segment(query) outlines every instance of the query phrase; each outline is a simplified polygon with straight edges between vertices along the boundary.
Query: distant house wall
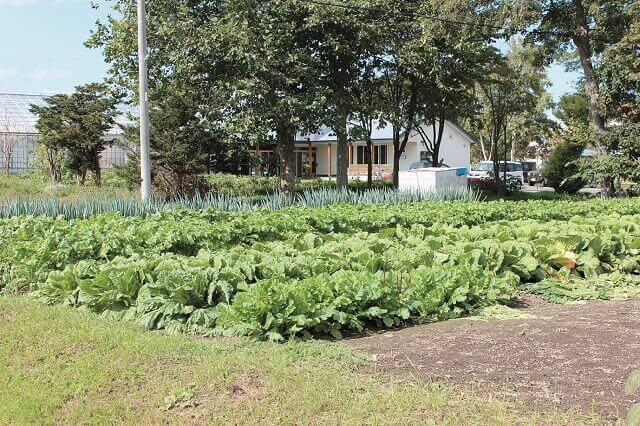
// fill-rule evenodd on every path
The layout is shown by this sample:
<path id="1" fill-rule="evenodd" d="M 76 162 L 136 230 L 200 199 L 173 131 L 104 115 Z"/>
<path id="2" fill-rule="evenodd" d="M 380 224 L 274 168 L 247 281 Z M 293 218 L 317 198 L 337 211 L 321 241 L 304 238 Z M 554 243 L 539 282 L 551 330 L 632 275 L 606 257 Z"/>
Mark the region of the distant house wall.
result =
<path id="1" fill-rule="evenodd" d="M 316 174 L 322 176 L 327 176 L 329 173 L 329 149 L 330 151 L 329 144 L 318 144 L 317 147 L 316 157 L 317 165 Z M 332 158 L 336 147 L 331 147 L 332 154 Z M 333 157 L 331 161 L 333 162 Z M 333 169 L 333 163 L 332 167 Z"/>
<path id="2" fill-rule="evenodd" d="M 471 144 L 473 140 L 456 126 L 446 121 L 440 148 L 440 157 L 445 163 L 451 167 L 464 167 L 469 168 L 471 164 Z M 410 163 L 416 161 L 421 161 L 420 152 L 426 152 L 426 148 L 420 136 L 417 132 L 413 132 L 410 136 L 410 141 L 414 143 L 412 148 L 409 143 L 407 147 L 407 160 L 401 163 L 401 170 L 407 170 Z M 431 126 L 425 126 L 425 130 L 428 137 L 431 137 L 433 132 Z M 436 126 L 436 132 L 438 132 L 438 126 Z M 412 158 L 411 162 L 408 161 L 409 158 Z"/>

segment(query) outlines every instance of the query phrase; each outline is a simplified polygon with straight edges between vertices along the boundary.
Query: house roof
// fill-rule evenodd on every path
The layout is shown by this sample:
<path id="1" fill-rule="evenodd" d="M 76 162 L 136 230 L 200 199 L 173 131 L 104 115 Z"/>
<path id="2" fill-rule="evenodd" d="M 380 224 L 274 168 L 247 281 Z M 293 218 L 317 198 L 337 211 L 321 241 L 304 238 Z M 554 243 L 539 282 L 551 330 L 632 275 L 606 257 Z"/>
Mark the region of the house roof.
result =
<path id="1" fill-rule="evenodd" d="M 309 134 L 296 134 L 296 142 L 305 142 L 309 141 L 314 142 L 336 142 L 337 138 L 336 133 L 329 127 L 323 125 L 318 132 Z M 393 139 L 392 126 L 388 125 L 380 126 L 379 121 L 375 120 L 373 121 L 372 140 L 389 140 Z M 349 122 L 347 128 L 349 132 L 357 126 L 353 123 Z"/>
<path id="2" fill-rule="evenodd" d="M 296 134 L 296 142 L 305 142 L 309 141 L 313 142 L 322 143 L 337 142 L 336 133 L 330 128 L 326 126 L 322 126 L 318 132 L 310 134 Z M 374 120 L 372 133 L 371 137 L 373 141 L 386 140 L 393 140 L 393 129 L 391 125 L 387 123 L 381 126 L 379 121 Z M 450 121 L 446 121 L 451 125 L 465 137 L 473 143 L 477 142 L 471 134 L 455 123 Z M 347 126 L 349 132 L 356 126 L 353 123 L 349 122 Z"/>
<path id="3" fill-rule="evenodd" d="M 47 105 L 46 98 L 52 95 L 42 94 L 8 93 L 0 93 L 0 132 L 17 133 L 36 134 L 37 130 L 35 126 L 37 122 L 37 117 L 30 110 L 31 105 L 43 106 Z M 135 112 L 134 108 L 127 105 L 120 105 L 119 108 L 121 114 L 115 118 L 116 124 L 109 133 L 111 135 L 122 134 L 121 126 L 132 124 L 126 115 L 130 112 Z"/>

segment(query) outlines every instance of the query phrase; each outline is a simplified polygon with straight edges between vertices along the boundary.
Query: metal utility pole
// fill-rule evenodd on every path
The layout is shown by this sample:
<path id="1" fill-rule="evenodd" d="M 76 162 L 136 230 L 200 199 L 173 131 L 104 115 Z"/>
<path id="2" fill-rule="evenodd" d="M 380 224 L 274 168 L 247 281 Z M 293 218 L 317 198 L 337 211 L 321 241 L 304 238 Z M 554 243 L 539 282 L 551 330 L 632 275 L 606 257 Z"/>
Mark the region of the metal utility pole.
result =
<path id="1" fill-rule="evenodd" d="M 140 154 L 141 176 L 141 197 L 144 202 L 151 197 L 151 178 L 149 148 L 149 123 L 148 100 L 147 63 L 148 55 L 146 41 L 146 21 L 145 0 L 137 0 L 138 34 L 139 83 L 140 123 Z"/>

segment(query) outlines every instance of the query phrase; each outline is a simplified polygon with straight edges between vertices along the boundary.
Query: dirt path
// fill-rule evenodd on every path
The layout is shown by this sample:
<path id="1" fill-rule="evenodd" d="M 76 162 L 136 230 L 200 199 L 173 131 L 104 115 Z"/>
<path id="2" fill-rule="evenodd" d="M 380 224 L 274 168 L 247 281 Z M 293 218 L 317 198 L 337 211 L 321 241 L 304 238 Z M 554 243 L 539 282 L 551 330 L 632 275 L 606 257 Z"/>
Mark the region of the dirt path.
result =
<path id="1" fill-rule="evenodd" d="M 420 326 L 352 340 L 347 343 L 358 349 L 370 353 L 381 370 L 400 375 L 418 375 L 428 380 L 445 381 L 462 384 L 477 384 L 480 390 L 495 393 L 508 394 L 542 409 L 559 408 L 576 408 L 587 411 L 595 410 L 608 417 L 623 417 L 631 403 L 640 398 L 625 397 L 623 390 L 626 378 L 632 369 L 640 367 L 640 300 L 608 302 L 590 302 L 586 304 L 564 306 L 548 304 L 528 296 L 523 302 L 523 309 L 537 318 L 531 319 L 481 321 L 464 319 Z"/>

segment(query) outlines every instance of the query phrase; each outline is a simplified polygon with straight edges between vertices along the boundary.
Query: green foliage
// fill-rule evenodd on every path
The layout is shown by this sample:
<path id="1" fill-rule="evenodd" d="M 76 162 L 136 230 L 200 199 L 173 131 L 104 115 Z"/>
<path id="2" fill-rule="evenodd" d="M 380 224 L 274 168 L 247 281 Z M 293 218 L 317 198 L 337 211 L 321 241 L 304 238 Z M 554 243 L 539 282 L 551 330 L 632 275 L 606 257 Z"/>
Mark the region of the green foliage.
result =
<path id="1" fill-rule="evenodd" d="M 39 133 L 39 141 L 49 150 L 47 154 L 50 164 L 51 175 L 55 183 L 61 179 L 61 175 L 54 158 L 60 152 L 64 153 L 64 164 L 76 173 L 78 183 L 84 184 L 85 175 L 88 170 L 92 171 L 96 185 L 100 185 L 100 170 L 99 159 L 100 153 L 107 147 L 103 137 L 115 124 L 115 118 L 119 99 L 106 84 L 95 83 L 76 87 L 75 92 L 70 95 L 60 94 L 48 97 L 46 106 L 40 106 L 32 105 L 30 111 L 38 117 L 36 127 Z"/>
<path id="2" fill-rule="evenodd" d="M 584 180 L 577 176 L 579 169 L 577 162 L 580 158 L 582 153 L 585 148 L 588 137 L 583 128 L 574 128 L 564 133 L 561 140 L 553 149 L 542 170 L 542 175 L 545 180 L 545 184 L 554 188 L 557 192 L 561 192 L 571 194 L 575 193 L 585 185 Z"/>
<path id="3" fill-rule="evenodd" d="M 555 301 L 626 297 L 640 293 L 640 205 L 636 202 L 596 201 L 581 203 L 545 202 L 517 203 L 434 203 L 376 206 L 339 205 L 320 209 L 290 208 L 274 212 L 229 213 L 185 210 L 128 218 L 112 214 L 74 221 L 48 218 L 20 217 L 0 220 L 0 281 L 7 292 L 32 289 L 47 303 L 76 306 L 113 317 L 134 320 L 149 329 L 165 329 L 171 332 L 242 334 L 277 340 L 318 335 L 342 336 L 369 327 L 395 327 L 403 324 L 459 317 L 513 298 L 519 287 Z"/>
<path id="4" fill-rule="evenodd" d="M 629 376 L 626 382 L 625 387 L 625 395 L 631 395 L 636 392 L 640 390 L 640 370 L 633 370 Z"/>
<path id="5" fill-rule="evenodd" d="M 198 210 L 205 209 L 215 209 L 223 211 L 241 212 L 262 209 L 271 211 L 278 210 L 293 206 L 316 207 L 339 204 L 400 204 L 430 200 L 478 200 L 481 196 L 473 190 L 456 187 L 432 191 L 409 190 L 405 191 L 390 190 L 381 185 L 381 189 L 375 189 L 359 191 L 338 190 L 322 181 L 302 181 L 301 186 L 313 188 L 319 182 L 318 189 L 311 189 L 299 193 L 293 198 L 285 196 L 275 189 L 270 195 L 258 196 L 243 196 L 227 195 L 225 191 L 219 194 L 208 193 L 201 197 L 198 192 L 194 197 L 177 198 L 166 201 L 156 198 L 143 202 L 129 195 L 123 195 L 115 189 L 113 193 L 107 191 L 89 192 L 80 197 L 68 199 L 64 197 L 77 191 L 78 186 L 61 187 L 54 190 L 51 197 L 11 198 L 0 201 L 0 217 L 9 217 L 21 215 L 43 215 L 52 217 L 63 216 L 69 219 L 85 218 L 109 212 L 116 212 L 126 216 L 142 216 L 152 213 L 186 208 Z M 252 183 L 245 189 L 250 193 L 257 189 Z M 234 186 L 242 191 L 242 186 Z"/>
<path id="6" fill-rule="evenodd" d="M 606 49 L 601 60 L 601 66 L 599 72 L 604 103 L 610 116 L 619 122 L 630 123 L 640 123 L 640 53 L 637 48 L 640 43 L 640 4 L 636 2 L 629 2 L 625 11 L 631 18 L 629 27 L 620 40 Z"/>
<path id="7" fill-rule="evenodd" d="M 582 90 L 577 92 L 563 95 L 560 99 L 554 112 L 554 115 L 566 125 L 571 126 L 577 125 L 585 127 L 589 125 L 589 117 L 588 102 L 586 96 Z"/>
<path id="8" fill-rule="evenodd" d="M 599 138 L 600 146 L 606 151 L 606 155 L 593 158 L 584 158 L 571 164 L 571 169 L 575 168 L 575 178 L 591 182 L 599 182 L 603 181 L 610 182 L 612 186 L 616 181 L 622 180 L 634 183 L 640 183 L 640 124 L 634 123 L 629 123 L 612 126 Z"/>
<path id="9" fill-rule="evenodd" d="M 218 175 L 208 175 L 204 176 L 209 191 L 214 194 L 234 195 L 250 197 L 269 195 L 278 192 L 278 179 L 273 177 L 243 176 L 222 174 Z M 326 190 L 335 187 L 335 181 L 318 178 L 312 179 L 303 179 L 297 180 L 295 186 L 299 192 L 311 192 L 321 190 Z M 367 185 L 366 181 L 356 180 L 350 180 L 348 186 L 351 190 L 363 191 L 367 189 Z M 377 189 L 389 188 L 393 185 L 388 181 L 382 180 L 375 180 L 372 185 L 372 188 Z"/>

